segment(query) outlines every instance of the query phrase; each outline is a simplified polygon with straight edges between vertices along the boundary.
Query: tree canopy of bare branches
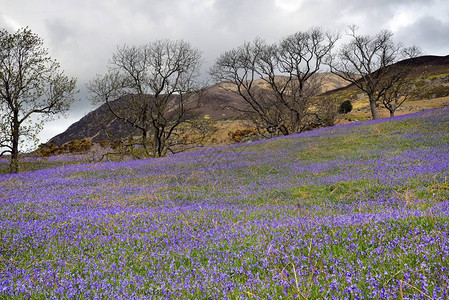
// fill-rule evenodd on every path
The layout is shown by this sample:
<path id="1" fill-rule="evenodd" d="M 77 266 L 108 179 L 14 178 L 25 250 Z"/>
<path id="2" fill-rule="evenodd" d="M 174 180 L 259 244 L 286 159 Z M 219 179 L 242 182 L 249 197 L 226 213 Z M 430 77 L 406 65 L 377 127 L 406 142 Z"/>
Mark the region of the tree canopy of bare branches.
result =
<path id="1" fill-rule="evenodd" d="M 270 45 L 260 39 L 256 39 L 237 48 L 223 53 L 217 60 L 211 71 L 213 77 L 222 87 L 239 94 L 248 106 L 243 111 L 249 115 L 259 130 L 270 135 L 286 135 L 302 131 L 314 123 L 319 122 L 319 115 L 311 109 L 313 105 L 313 96 L 318 94 L 320 87 L 319 76 L 315 76 L 319 71 L 325 58 L 330 52 L 338 38 L 335 34 L 326 33 L 318 28 L 313 28 L 305 32 L 298 32 L 283 39 L 278 43 Z M 263 87 L 256 82 L 263 82 Z"/>
<path id="2" fill-rule="evenodd" d="M 160 40 L 141 46 L 119 46 L 109 62 L 109 71 L 104 75 L 99 75 L 89 83 L 88 87 L 92 94 L 94 103 L 106 104 L 114 116 L 118 119 L 129 124 L 141 132 L 141 143 L 147 155 L 159 157 L 165 155 L 169 149 L 169 141 L 173 136 L 176 129 L 191 117 L 193 106 L 190 101 L 195 93 L 198 98 L 198 92 L 201 88 L 198 80 L 201 63 L 201 51 L 192 47 L 188 42 L 180 41 Z M 113 108 L 110 102 L 125 96 L 127 100 L 127 107 Z"/>
<path id="3" fill-rule="evenodd" d="M 42 129 L 43 123 L 56 115 L 67 111 L 74 99 L 76 79 L 65 76 L 57 62 L 49 57 L 48 50 L 43 47 L 43 40 L 27 28 L 23 28 L 12 34 L 4 30 L 0 31 L 0 141 L 1 155 L 10 154 L 10 172 L 15 173 L 19 171 L 19 143 L 25 139 L 36 140 L 36 134 Z"/>
<path id="4" fill-rule="evenodd" d="M 384 30 L 374 36 L 357 34 L 358 27 L 354 25 L 349 27 L 347 34 L 351 39 L 350 42 L 341 46 L 336 55 L 330 56 L 328 62 L 332 72 L 351 83 L 367 95 L 369 102 L 373 120 L 378 118 L 378 104 L 382 102 L 382 99 L 391 99 L 392 94 L 391 90 L 397 87 L 398 82 L 403 81 L 410 74 L 411 66 L 403 66 L 394 69 L 392 65 L 404 59 L 415 57 L 420 54 L 420 50 L 415 46 L 407 48 L 400 43 L 395 43 L 393 39 L 393 33 L 388 30 Z"/>
<path id="5" fill-rule="evenodd" d="M 414 94 L 415 88 L 416 88 L 414 83 L 409 76 L 411 72 L 413 67 L 405 63 L 405 64 L 395 66 L 396 70 L 391 75 L 387 77 L 388 82 L 388 86 L 385 90 L 380 96 L 380 100 L 383 105 L 389 112 L 391 117 L 393 117 L 396 111 L 403 103 L 411 98 Z"/>

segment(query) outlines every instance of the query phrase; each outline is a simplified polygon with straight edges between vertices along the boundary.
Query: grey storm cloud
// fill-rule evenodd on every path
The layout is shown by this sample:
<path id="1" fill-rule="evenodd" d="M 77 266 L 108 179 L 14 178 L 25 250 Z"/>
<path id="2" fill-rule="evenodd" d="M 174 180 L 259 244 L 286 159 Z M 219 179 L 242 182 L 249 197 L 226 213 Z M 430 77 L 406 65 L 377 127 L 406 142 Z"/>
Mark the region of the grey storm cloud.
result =
<path id="1" fill-rule="evenodd" d="M 26 26 L 43 38 L 52 56 L 58 60 L 67 74 L 78 78 L 79 102 L 73 106 L 68 119 L 62 119 L 47 126 L 41 135 L 42 141 L 63 130 L 90 110 L 85 84 L 97 74 L 104 73 L 109 59 L 119 44 L 139 45 L 159 39 L 183 39 L 202 50 L 205 62 L 205 74 L 219 54 L 257 37 L 261 37 L 272 43 L 287 35 L 316 26 L 327 30 L 338 31 L 343 34 L 348 25 L 355 24 L 359 25 L 361 33 L 374 34 L 385 28 L 393 30 L 398 41 L 419 46 L 428 54 L 449 55 L 449 2 L 445 0 L 380 0 L 374 1 L 352 0 L 166 0 L 77 0 L 42 0 L 38 1 L 26 0 L 0 0 L 0 26 L 10 32 Z"/>
<path id="2" fill-rule="evenodd" d="M 398 39 L 407 41 L 422 48 L 425 53 L 441 55 L 449 55 L 448 47 L 449 45 L 449 14 L 446 22 L 430 16 L 423 17 L 416 22 L 397 33 Z"/>

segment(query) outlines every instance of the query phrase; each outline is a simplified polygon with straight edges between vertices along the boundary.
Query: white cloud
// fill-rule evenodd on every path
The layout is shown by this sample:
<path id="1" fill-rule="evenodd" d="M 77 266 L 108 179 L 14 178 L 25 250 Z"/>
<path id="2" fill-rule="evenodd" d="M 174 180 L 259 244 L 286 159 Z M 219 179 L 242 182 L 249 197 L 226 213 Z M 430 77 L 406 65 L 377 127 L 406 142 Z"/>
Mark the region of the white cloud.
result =
<path id="1" fill-rule="evenodd" d="M 301 6 L 302 5 L 302 1 L 294 0 L 275 0 L 275 5 L 285 11 L 297 11 Z"/>
<path id="2" fill-rule="evenodd" d="M 417 18 L 416 14 L 413 13 L 413 11 L 407 10 L 402 10 L 404 11 L 399 11 L 391 20 L 388 24 L 387 27 L 393 31 L 397 32 L 397 31 L 407 27 L 411 25 L 415 22 Z"/>
<path id="3" fill-rule="evenodd" d="M 16 30 L 21 27 L 19 23 L 11 16 L 7 14 L 0 14 L 0 24 L 4 29 L 11 30 Z"/>

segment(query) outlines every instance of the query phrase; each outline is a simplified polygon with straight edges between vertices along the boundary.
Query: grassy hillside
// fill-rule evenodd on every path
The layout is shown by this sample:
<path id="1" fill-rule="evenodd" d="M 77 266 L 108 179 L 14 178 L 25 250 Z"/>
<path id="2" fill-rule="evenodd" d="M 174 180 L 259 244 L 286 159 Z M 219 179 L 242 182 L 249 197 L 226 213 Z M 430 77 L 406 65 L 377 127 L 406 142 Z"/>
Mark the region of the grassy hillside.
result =
<path id="1" fill-rule="evenodd" d="M 449 56 L 423 56 L 399 62 L 397 66 L 406 65 L 413 66 L 413 70 L 409 76 L 410 81 L 413 82 L 416 89 L 408 100 L 396 111 L 395 115 L 400 115 L 418 112 L 423 110 L 439 108 L 449 106 Z M 354 121 L 362 121 L 372 119 L 367 96 L 354 85 L 347 85 L 345 87 L 326 92 L 327 96 L 336 100 L 341 103 L 346 100 L 350 100 L 354 108 L 350 114 L 344 116 L 344 119 Z M 381 117 L 388 117 L 390 112 L 381 105 L 379 105 L 379 113 Z"/>
<path id="2" fill-rule="evenodd" d="M 179 154 L 166 158 L 114 163 L 103 163 L 68 166 L 15 175 L 0 175 L 0 298 L 109 298 L 151 299 L 155 298 L 262 299 L 448 299 L 449 292 L 449 108 L 382 120 L 336 126 L 282 138 Z"/>

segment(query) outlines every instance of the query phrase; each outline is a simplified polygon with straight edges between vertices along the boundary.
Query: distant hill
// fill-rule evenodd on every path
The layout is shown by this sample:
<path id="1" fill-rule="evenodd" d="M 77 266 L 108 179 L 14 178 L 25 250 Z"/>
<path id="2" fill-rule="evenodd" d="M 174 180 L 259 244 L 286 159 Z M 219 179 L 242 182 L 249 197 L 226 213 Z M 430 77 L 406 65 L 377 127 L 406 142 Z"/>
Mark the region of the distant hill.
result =
<path id="1" fill-rule="evenodd" d="M 49 142 L 59 145 L 75 140 L 87 138 L 95 142 L 125 138 L 131 135 L 137 135 L 138 133 L 133 127 L 115 118 L 105 103 L 98 108 L 89 113 L 78 121 L 74 123 L 64 132 L 53 137 Z M 210 86 L 202 96 L 199 106 L 196 110 L 200 115 L 205 116 L 214 120 L 222 120 L 236 117 L 240 114 L 235 110 L 231 109 L 230 106 L 242 106 L 241 100 L 236 94 L 224 90 L 216 86 Z M 125 96 L 110 103 L 113 108 L 126 107 L 127 100 Z"/>
<path id="2" fill-rule="evenodd" d="M 434 77 L 442 78 L 443 77 L 449 77 L 449 55 L 447 56 L 422 56 L 401 61 L 393 65 L 394 66 L 410 65 L 414 67 L 411 75 L 414 79 L 419 80 L 434 79 Z M 328 89 L 324 94 L 330 95 L 338 93 L 344 90 L 356 90 L 357 88 L 352 84 L 349 84 L 333 89 Z"/>
<path id="3" fill-rule="evenodd" d="M 398 62 L 394 66 L 411 65 L 414 67 L 410 76 L 417 88 L 415 94 L 412 99 L 407 101 L 396 111 L 396 115 L 406 114 L 428 109 L 438 108 L 449 105 L 449 55 L 447 56 L 423 56 Z M 361 121 L 367 120 L 371 118 L 369 103 L 366 95 L 362 92 L 353 84 L 351 84 L 323 93 L 327 96 L 341 102 L 349 99 L 352 103 L 354 108 L 353 111 L 338 122 Z M 388 117 L 388 111 L 380 106 L 379 114 L 383 117 Z"/>
<path id="4" fill-rule="evenodd" d="M 64 132 L 53 137 L 49 142 L 59 145 L 64 144 L 73 140 L 78 140 L 86 138 L 91 139 L 92 142 L 97 142 L 122 138 L 139 134 L 131 126 L 115 119 L 106 105 L 103 105 L 89 113 L 78 121 L 74 123 Z M 199 115 L 219 122 L 229 120 L 241 118 L 241 113 L 237 110 L 232 108 L 242 109 L 246 103 L 236 94 L 219 87 L 218 85 L 213 85 L 208 88 L 202 96 L 199 107 L 196 110 Z M 333 74 L 324 73 L 317 75 L 323 83 L 321 91 L 325 91 L 342 87 L 348 83 Z M 112 106 L 116 108 L 121 107 L 126 107 L 126 98 L 121 98 L 112 102 Z M 264 82 L 257 79 L 256 84 L 263 86 Z"/>
<path id="5" fill-rule="evenodd" d="M 445 56 L 433 56 L 429 55 L 427 56 L 422 56 L 405 60 L 397 63 L 399 65 L 405 64 L 409 64 L 413 65 L 417 67 L 422 67 L 426 68 L 430 67 L 447 66 L 449 65 L 449 55 Z M 446 71 L 449 71 L 449 70 L 446 69 Z M 435 69 L 432 70 L 435 71 Z"/>
<path id="6" fill-rule="evenodd" d="M 449 55 L 447 56 L 423 56 L 398 62 L 397 65 L 407 64 L 415 66 L 412 75 L 419 92 L 413 100 L 405 103 L 396 113 L 403 114 L 430 108 L 435 108 L 447 105 L 449 98 L 443 98 L 449 96 Z M 61 145 L 71 141 L 87 138 L 94 142 L 124 138 L 138 134 L 132 127 L 115 119 L 108 109 L 106 105 L 102 105 L 71 125 L 66 131 L 54 137 L 49 141 L 57 145 Z M 231 120 L 242 119 L 241 112 L 232 108 L 243 109 L 246 104 L 237 94 L 223 89 L 215 84 L 206 89 L 199 106 L 196 110 L 200 116 L 219 122 L 221 140 L 227 137 L 230 129 L 234 130 L 239 127 Z M 321 93 L 340 101 L 349 100 L 353 101 L 354 111 L 338 122 L 345 122 L 357 120 L 362 121 L 370 118 L 368 103 L 366 96 L 355 87 L 334 74 L 324 73 L 319 73 L 316 78 L 322 81 Z M 126 107 L 126 98 L 121 98 L 113 101 L 112 105 L 116 107 Z M 267 85 L 263 80 L 258 80 L 254 83 L 262 88 Z M 386 115 L 381 108 L 380 113 Z"/>

